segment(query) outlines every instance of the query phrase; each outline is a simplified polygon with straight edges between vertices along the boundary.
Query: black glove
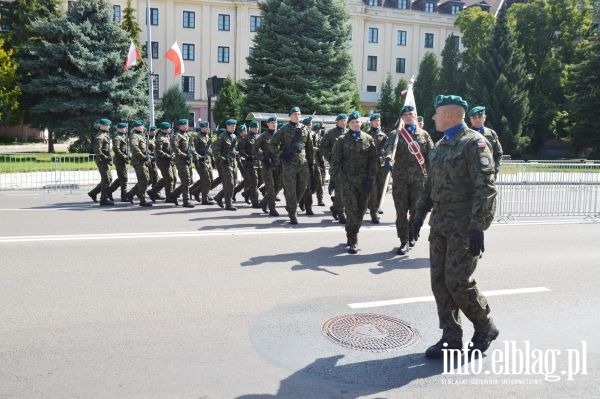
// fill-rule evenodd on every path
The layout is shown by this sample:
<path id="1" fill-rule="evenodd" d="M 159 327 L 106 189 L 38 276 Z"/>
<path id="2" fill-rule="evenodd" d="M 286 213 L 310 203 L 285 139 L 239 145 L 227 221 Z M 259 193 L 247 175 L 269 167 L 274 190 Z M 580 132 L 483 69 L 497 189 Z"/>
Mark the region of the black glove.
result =
<path id="1" fill-rule="evenodd" d="M 424 217 L 422 216 L 417 215 L 415 218 L 413 226 L 413 234 L 415 241 L 418 240 L 420 234 L 420 230 L 424 222 Z"/>
<path id="2" fill-rule="evenodd" d="M 328 191 L 329 195 L 332 195 L 335 189 L 335 184 L 334 180 L 330 178 L 330 181 L 328 187 Z"/>
<path id="3" fill-rule="evenodd" d="M 145 156 L 143 156 L 142 159 L 145 163 L 146 162 L 149 160 L 149 157 Z"/>
<path id="4" fill-rule="evenodd" d="M 390 172 L 391 171 L 393 167 L 392 160 L 390 158 L 386 158 L 385 163 L 383 168 L 386 173 Z"/>
<path id="5" fill-rule="evenodd" d="M 366 192 L 370 192 L 372 190 L 374 183 L 373 179 L 366 179 L 363 183 L 363 188 L 364 188 Z"/>
<path id="6" fill-rule="evenodd" d="M 472 256 L 478 256 L 484 252 L 484 235 L 483 231 L 473 230 L 473 229 L 469 231 L 469 251 Z"/>

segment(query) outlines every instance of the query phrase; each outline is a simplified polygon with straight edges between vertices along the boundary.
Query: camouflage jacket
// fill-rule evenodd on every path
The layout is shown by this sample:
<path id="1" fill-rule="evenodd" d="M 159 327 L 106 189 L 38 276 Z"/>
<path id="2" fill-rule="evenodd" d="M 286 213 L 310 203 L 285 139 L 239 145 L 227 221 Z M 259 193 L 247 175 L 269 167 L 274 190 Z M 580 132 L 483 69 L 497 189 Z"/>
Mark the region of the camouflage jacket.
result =
<path id="1" fill-rule="evenodd" d="M 180 163 L 184 163 L 191 162 L 191 158 L 190 160 L 188 156 L 189 152 L 190 135 L 187 132 L 179 131 L 175 134 L 173 145 L 173 150 L 175 157 L 175 161 Z"/>
<path id="2" fill-rule="evenodd" d="M 373 138 L 368 134 L 361 131 L 357 140 L 352 132 L 348 131 L 344 136 L 337 140 L 333 148 L 332 159 L 330 174 L 339 180 L 340 178 L 353 184 L 365 185 L 369 180 L 372 185 L 376 175 L 376 167 L 377 157 L 375 144 Z"/>
<path id="3" fill-rule="evenodd" d="M 127 139 L 125 133 L 121 134 L 117 134 L 113 139 L 113 150 L 116 160 L 124 162 L 128 161 L 129 157 L 127 153 Z"/>
<path id="4" fill-rule="evenodd" d="M 272 137 L 275 131 L 266 130 L 258 136 L 254 144 L 253 151 L 254 157 L 261 162 L 263 167 L 272 167 L 280 164 L 280 162 L 276 155 L 272 153 L 269 143 L 270 138 Z"/>
<path id="5" fill-rule="evenodd" d="M 325 133 L 320 142 L 319 147 L 321 154 L 324 158 L 326 160 L 331 164 L 332 160 L 331 158 L 332 156 L 333 147 L 336 141 L 341 137 L 342 137 L 347 130 L 346 128 L 341 129 L 336 126 Z"/>
<path id="6" fill-rule="evenodd" d="M 482 231 L 488 228 L 494 216 L 497 192 L 494 182 L 494 164 L 492 155 L 487 142 L 479 133 L 470 129 L 464 125 L 455 137 L 449 140 L 441 139 L 429 155 L 429 171 L 423 192 L 417 203 L 417 213 L 422 216 L 432 209 L 430 224 L 432 228 L 445 229 L 459 233 L 465 234 L 468 229 L 473 229 Z"/>
<path id="7" fill-rule="evenodd" d="M 497 176 L 503 154 L 503 150 L 501 145 L 497 134 L 494 130 L 484 127 L 483 135 L 488 141 L 490 143 L 495 165 L 495 173 Z"/>
<path id="8" fill-rule="evenodd" d="M 134 131 L 130 138 L 130 147 L 132 155 L 132 164 L 137 165 L 143 164 L 147 161 L 148 147 L 148 143 L 146 139 L 143 134 Z"/>
<path id="9" fill-rule="evenodd" d="M 157 140 L 157 144 L 155 153 L 157 162 L 171 162 L 171 152 L 170 137 L 165 135 L 161 135 Z"/>
<path id="10" fill-rule="evenodd" d="M 269 140 L 269 144 L 273 153 L 278 155 L 284 165 L 299 164 L 304 164 L 308 163 L 310 165 L 314 164 L 314 158 L 312 142 L 309 129 L 301 123 L 293 124 L 289 122 L 273 134 Z M 295 143 L 294 148 L 289 147 Z M 298 137 L 297 141 L 294 140 Z"/>
<path id="11" fill-rule="evenodd" d="M 238 139 L 234 133 L 228 133 L 227 131 L 219 135 L 215 143 L 214 147 L 214 155 L 215 159 L 219 162 L 228 161 L 231 166 L 235 167 L 235 160 L 238 153 L 237 148 Z"/>
<path id="12" fill-rule="evenodd" d="M 110 162 L 110 138 L 108 132 L 100 130 L 94 135 L 93 148 L 94 158 L 96 163 L 101 163 Z"/>
<path id="13" fill-rule="evenodd" d="M 212 155 L 212 139 L 211 134 L 207 133 L 205 134 L 200 131 L 196 137 L 195 136 L 194 143 L 195 151 L 197 155 L 197 160 L 200 162 L 206 162 L 210 163 L 210 159 Z"/>
<path id="14" fill-rule="evenodd" d="M 249 132 L 246 136 L 240 139 L 237 146 L 239 153 L 240 158 L 249 166 L 260 166 L 260 161 L 258 157 L 255 158 L 253 149 L 257 141 L 258 135 L 251 132 Z"/>
<path id="15" fill-rule="evenodd" d="M 385 148 L 386 156 L 390 158 L 397 135 L 399 135 L 397 147 L 394 159 L 394 165 L 392 171 L 392 178 L 396 181 L 402 180 L 409 181 L 423 181 L 425 178 L 420 166 L 415 156 L 409 150 L 407 142 L 397 130 L 390 133 L 386 143 Z M 414 133 L 409 133 L 414 141 L 418 143 L 421 153 L 424 158 L 426 167 L 428 170 L 428 156 L 434 145 L 432 140 L 428 133 L 423 129 L 417 128 Z"/>
<path id="16" fill-rule="evenodd" d="M 385 159 L 387 154 L 386 147 L 388 137 L 387 134 L 380 129 L 371 128 L 368 133 L 374 139 L 376 148 L 377 156 L 377 164 L 378 168 L 384 167 Z"/>

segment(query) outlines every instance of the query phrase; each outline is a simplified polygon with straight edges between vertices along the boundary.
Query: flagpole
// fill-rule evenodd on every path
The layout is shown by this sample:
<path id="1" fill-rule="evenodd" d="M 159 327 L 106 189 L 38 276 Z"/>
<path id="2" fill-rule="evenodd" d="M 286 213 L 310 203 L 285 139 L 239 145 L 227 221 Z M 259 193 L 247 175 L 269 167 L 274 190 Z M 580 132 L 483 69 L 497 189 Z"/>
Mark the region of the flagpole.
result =
<path id="1" fill-rule="evenodd" d="M 153 74 L 152 53 L 151 30 L 150 0 L 146 0 L 146 12 L 147 34 L 147 44 L 148 66 L 149 69 L 148 74 L 149 100 L 149 125 L 155 125 L 154 110 L 153 85 Z"/>

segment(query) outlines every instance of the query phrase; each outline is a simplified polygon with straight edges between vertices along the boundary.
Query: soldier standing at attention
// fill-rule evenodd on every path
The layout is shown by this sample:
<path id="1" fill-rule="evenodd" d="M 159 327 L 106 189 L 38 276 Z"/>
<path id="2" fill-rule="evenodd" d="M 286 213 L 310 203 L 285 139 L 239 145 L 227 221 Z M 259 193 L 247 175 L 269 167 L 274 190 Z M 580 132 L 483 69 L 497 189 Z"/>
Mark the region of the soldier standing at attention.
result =
<path id="1" fill-rule="evenodd" d="M 130 161 L 130 157 L 128 151 L 128 138 L 126 134 L 129 125 L 125 122 L 120 122 L 116 124 L 117 130 L 117 134 L 113 139 L 113 145 L 114 161 L 117 174 L 117 178 L 112 183 L 109 189 L 110 197 L 117 188 L 121 187 L 121 202 L 130 202 L 130 200 L 127 196 L 127 184 L 128 180 L 127 171 L 127 165 Z"/>
<path id="2" fill-rule="evenodd" d="M 270 149 L 269 141 L 274 134 L 277 128 L 277 116 L 272 116 L 267 119 L 267 130 L 262 133 L 257 139 L 253 149 L 255 158 L 261 161 L 262 167 L 263 180 L 265 185 L 264 197 L 261 203 L 262 210 L 266 213 L 268 206 L 270 216 L 279 216 L 275 206 L 275 198 L 277 194 L 281 189 L 282 184 L 281 179 L 281 164 L 278 158 Z"/>
<path id="3" fill-rule="evenodd" d="M 173 192 L 170 197 L 177 206 L 177 199 L 181 194 L 183 198 L 183 207 L 192 208 L 195 206 L 190 202 L 189 193 L 189 189 L 191 181 L 190 171 L 189 167 L 192 161 L 192 156 L 190 153 L 190 138 L 187 132 L 189 128 L 188 119 L 181 119 L 177 121 L 177 131 L 172 148 L 175 156 L 175 162 L 181 183 Z"/>
<path id="4" fill-rule="evenodd" d="M 424 190 L 418 202 L 415 232 L 417 238 L 427 212 L 432 211 L 429 223 L 431 227 L 429 239 L 431 284 L 436 303 L 440 327 L 443 331 L 440 341 L 428 348 L 425 354 L 427 358 L 442 358 L 444 349 L 462 349 L 462 328 L 459 314 L 460 310 L 473 323 L 475 332 L 467 349 L 485 352 L 499 333 L 490 316 L 490 309 L 486 299 L 479 290 L 472 276 L 480 256 L 484 250 L 484 232 L 490 225 L 494 217 L 497 191 L 494 182 L 494 160 L 486 140 L 478 133 L 468 128 L 464 122 L 465 113 L 469 105 L 460 96 L 443 95 L 436 98 L 434 119 L 437 130 L 443 132 L 444 136 L 430 153 L 429 171 Z"/>
<path id="5" fill-rule="evenodd" d="M 371 223 L 376 224 L 380 224 L 380 219 L 378 213 L 378 209 L 380 200 L 386 187 L 384 187 L 386 174 L 384 169 L 386 154 L 386 150 L 387 134 L 381 130 L 381 121 L 379 113 L 373 113 L 369 118 L 371 127 L 368 133 L 369 133 L 374 140 L 377 154 L 377 171 L 374 185 L 369 197 L 369 207 L 371 219 Z"/>
<path id="6" fill-rule="evenodd" d="M 414 246 L 416 242 L 414 235 L 414 222 L 417 201 L 422 192 L 425 179 L 429 153 L 433 146 L 431 138 L 426 131 L 417 127 L 417 117 L 414 106 L 406 105 L 401 110 L 401 117 L 405 125 L 406 136 L 398 130 L 392 133 L 387 141 L 386 148 L 386 159 L 384 168 L 391 171 L 393 180 L 392 191 L 396 213 L 396 227 L 397 235 L 400 240 L 400 246 L 397 250 L 397 255 L 403 255 L 407 253 L 410 247 Z M 400 135 L 393 163 L 391 156 L 396 135 Z M 419 157 L 423 160 L 423 164 L 419 164 Z M 410 210 L 410 221 L 407 215 Z"/>
<path id="7" fill-rule="evenodd" d="M 346 133 L 346 126 L 348 118 L 346 114 L 339 114 L 336 118 L 336 126 L 325 133 L 325 134 L 321 141 L 319 148 L 323 156 L 328 162 L 330 166 L 332 161 L 331 157 L 335 142 Z M 335 189 L 335 196 L 331 197 L 333 204 L 330 208 L 333 218 L 342 224 L 346 224 L 346 217 L 344 211 L 343 189 L 342 184 L 338 185 L 334 178 L 333 179 L 330 174 L 329 194 L 331 195 Z"/>
<path id="8" fill-rule="evenodd" d="M 470 120 L 471 128 L 484 136 L 491 145 L 494 160 L 495 170 L 495 178 L 497 179 L 498 173 L 503 154 L 503 151 L 497 133 L 493 130 L 484 126 L 486 120 L 485 107 L 483 106 L 476 106 L 467 113 Z"/>
<path id="9" fill-rule="evenodd" d="M 235 134 L 237 121 L 234 119 L 229 119 L 225 121 L 226 131 L 219 135 L 215 144 L 214 153 L 218 166 L 219 173 L 222 183 L 222 189 L 214 198 L 218 205 L 222 208 L 232 211 L 236 211 L 238 209 L 232 205 L 232 199 L 237 173 L 236 165 L 237 145 L 237 138 Z M 222 204 L 225 200 L 225 206 Z"/>
<path id="10" fill-rule="evenodd" d="M 374 185 L 377 171 L 376 167 L 377 157 L 375 144 L 373 138 L 360 130 L 361 124 L 359 112 L 355 111 L 348 116 L 349 131 L 336 142 L 333 151 L 330 172 L 337 184 L 343 185 L 344 196 L 347 221 L 345 227 L 349 254 L 356 254 L 358 250 L 358 241 L 357 237 L 367 206 L 368 199 Z"/>
<path id="11" fill-rule="evenodd" d="M 301 115 L 299 107 L 295 106 L 290 109 L 289 114 L 290 118 L 289 122 L 276 132 L 269 140 L 273 153 L 279 153 L 279 157 L 282 163 L 282 181 L 286 203 L 286 209 L 288 213 L 290 224 L 294 225 L 298 224 L 297 215 L 297 210 L 299 199 L 305 192 L 309 179 L 309 174 L 314 164 L 313 149 L 310 132 L 300 121 Z"/>
<path id="12" fill-rule="evenodd" d="M 112 158 L 110 155 L 110 138 L 108 133 L 112 122 L 105 118 L 99 119 L 99 129 L 94 138 L 93 143 L 94 159 L 99 171 L 101 178 L 100 184 L 87 194 L 97 203 L 96 195 L 100 192 L 100 206 L 104 206 L 115 205 L 108 197 L 111 180 L 110 166 L 112 163 Z"/>
<path id="13" fill-rule="evenodd" d="M 142 120 L 133 121 L 133 133 L 130 138 L 130 147 L 132 155 L 132 164 L 136 173 L 137 181 L 136 185 L 126 194 L 132 204 L 133 202 L 133 198 L 136 194 L 140 201 L 139 205 L 148 207 L 153 205 L 151 202 L 147 202 L 145 196 L 149 181 L 149 175 L 148 164 L 149 160 L 148 153 L 148 142 L 144 134 L 144 125 Z"/>
<path id="14" fill-rule="evenodd" d="M 192 185 L 190 192 L 201 205 L 214 205 L 215 203 L 209 195 L 208 195 L 213 181 L 211 160 L 212 158 L 212 141 L 208 121 L 201 121 L 197 129 L 198 133 L 194 141 L 196 156 L 196 168 L 199 175 L 199 180 Z M 202 199 L 199 198 L 201 194 Z"/>

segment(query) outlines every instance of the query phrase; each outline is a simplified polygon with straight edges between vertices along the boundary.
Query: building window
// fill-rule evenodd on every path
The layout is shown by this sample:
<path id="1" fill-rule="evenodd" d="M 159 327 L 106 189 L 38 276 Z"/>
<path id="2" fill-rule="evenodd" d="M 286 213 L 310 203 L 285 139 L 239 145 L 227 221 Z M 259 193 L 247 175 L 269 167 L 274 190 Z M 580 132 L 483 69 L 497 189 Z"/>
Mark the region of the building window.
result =
<path id="1" fill-rule="evenodd" d="M 381 6 L 381 0 L 368 0 L 368 5 L 371 6 Z"/>
<path id="2" fill-rule="evenodd" d="M 182 56 L 183 60 L 188 60 L 192 61 L 195 60 L 195 45 L 193 44 L 186 43 L 182 43 Z"/>
<path id="3" fill-rule="evenodd" d="M 113 22 L 120 23 L 121 21 L 121 6 L 119 5 L 114 5 L 113 8 Z"/>
<path id="4" fill-rule="evenodd" d="M 182 91 L 185 99 L 189 99 L 192 100 L 194 99 L 195 87 L 195 77 L 193 76 L 183 76 L 182 79 Z"/>
<path id="5" fill-rule="evenodd" d="M 406 46 L 407 40 L 407 31 L 399 30 L 397 32 L 397 45 L 400 46 Z"/>
<path id="6" fill-rule="evenodd" d="M 230 49 L 229 47 L 225 47 L 219 46 L 218 49 L 218 62 L 221 63 L 229 63 L 230 61 Z"/>
<path id="7" fill-rule="evenodd" d="M 434 3 L 432 2 L 426 2 L 425 5 L 425 9 L 424 11 L 428 13 L 433 13 L 434 11 Z"/>
<path id="8" fill-rule="evenodd" d="M 367 88 L 367 92 L 376 92 L 376 86 L 372 86 L 368 85 Z"/>
<path id="9" fill-rule="evenodd" d="M 406 67 L 406 59 L 404 58 L 396 58 L 396 73 L 405 73 Z"/>
<path id="10" fill-rule="evenodd" d="M 408 1 L 406 0 L 398 0 L 397 5 L 399 10 L 400 9 L 408 9 Z"/>
<path id="11" fill-rule="evenodd" d="M 153 42 L 155 41 L 151 42 L 151 57 L 154 59 L 158 59 L 159 57 L 159 42 Z"/>
<path id="12" fill-rule="evenodd" d="M 150 8 L 150 25 L 154 26 L 158 26 L 159 22 L 159 12 L 158 8 Z"/>
<path id="13" fill-rule="evenodd" d="M 249 58 L 253 58 L 254 54 L 254 48 L 250 47 L 248 52 L 248 56 Z"/>
<path id="14" fill-rule="evenodd" d="M 230 31 L 230 15 L 226 14 L 219 14 L 218 17 L 218 30 L 221 31 Z"/>
<path id="15" fill-rule="evenodd" d="M 153 95 L 154 99 L 158 99 L 159 97 L 159 80 L 160 82 L 159 75 L 157 74 L 153 74 L 152 78 L 153 91 Z"/>
<path id="16" fill-rule="evenodd" d="M 378 28 L 370 28 L 372 27 L 368 28 L 368 42 L 371 43 L 378 43 Z"/>
<path id="17" fill-rule="evenodd" d="M 424 47 L 427 48 L 433 48 L 434 46 L 434 34 L 432 33 L 425 33 L 425 43 Z"/>
<path id="18" fill-rule="evenodd" d="M 377 56 L 368 56 L 367 67 L 367 71 L 377 71 Z"/>
<path id="19" fill-rule="evenodd" d="M 183 28 L 195 28 L 195 12 L 189 11 L 183 11 Z"/>
<path id="20" fill-rule="evenodd" d="M 458 36 L 452 35 L 454 43 L 453 44 L 455 49 L 458 50 L 459 50 L 460 44 L 460 37 Z"/>
<path id="21" fill-rule="evenodd" d="M 459 5 L 453 4 L 451 7 L 451 13 L 452 15 L 456 15 L 456 14 L 460 13 L 462 7 Z"/>
<path id="22" fill-rule="evenodd" d="M 250 18 L 250 32 L 256 32 L 256 31 L 260 26 L 262 22 L 262 18 L 261 16 L 257 16 L 251 15 Z"/>

